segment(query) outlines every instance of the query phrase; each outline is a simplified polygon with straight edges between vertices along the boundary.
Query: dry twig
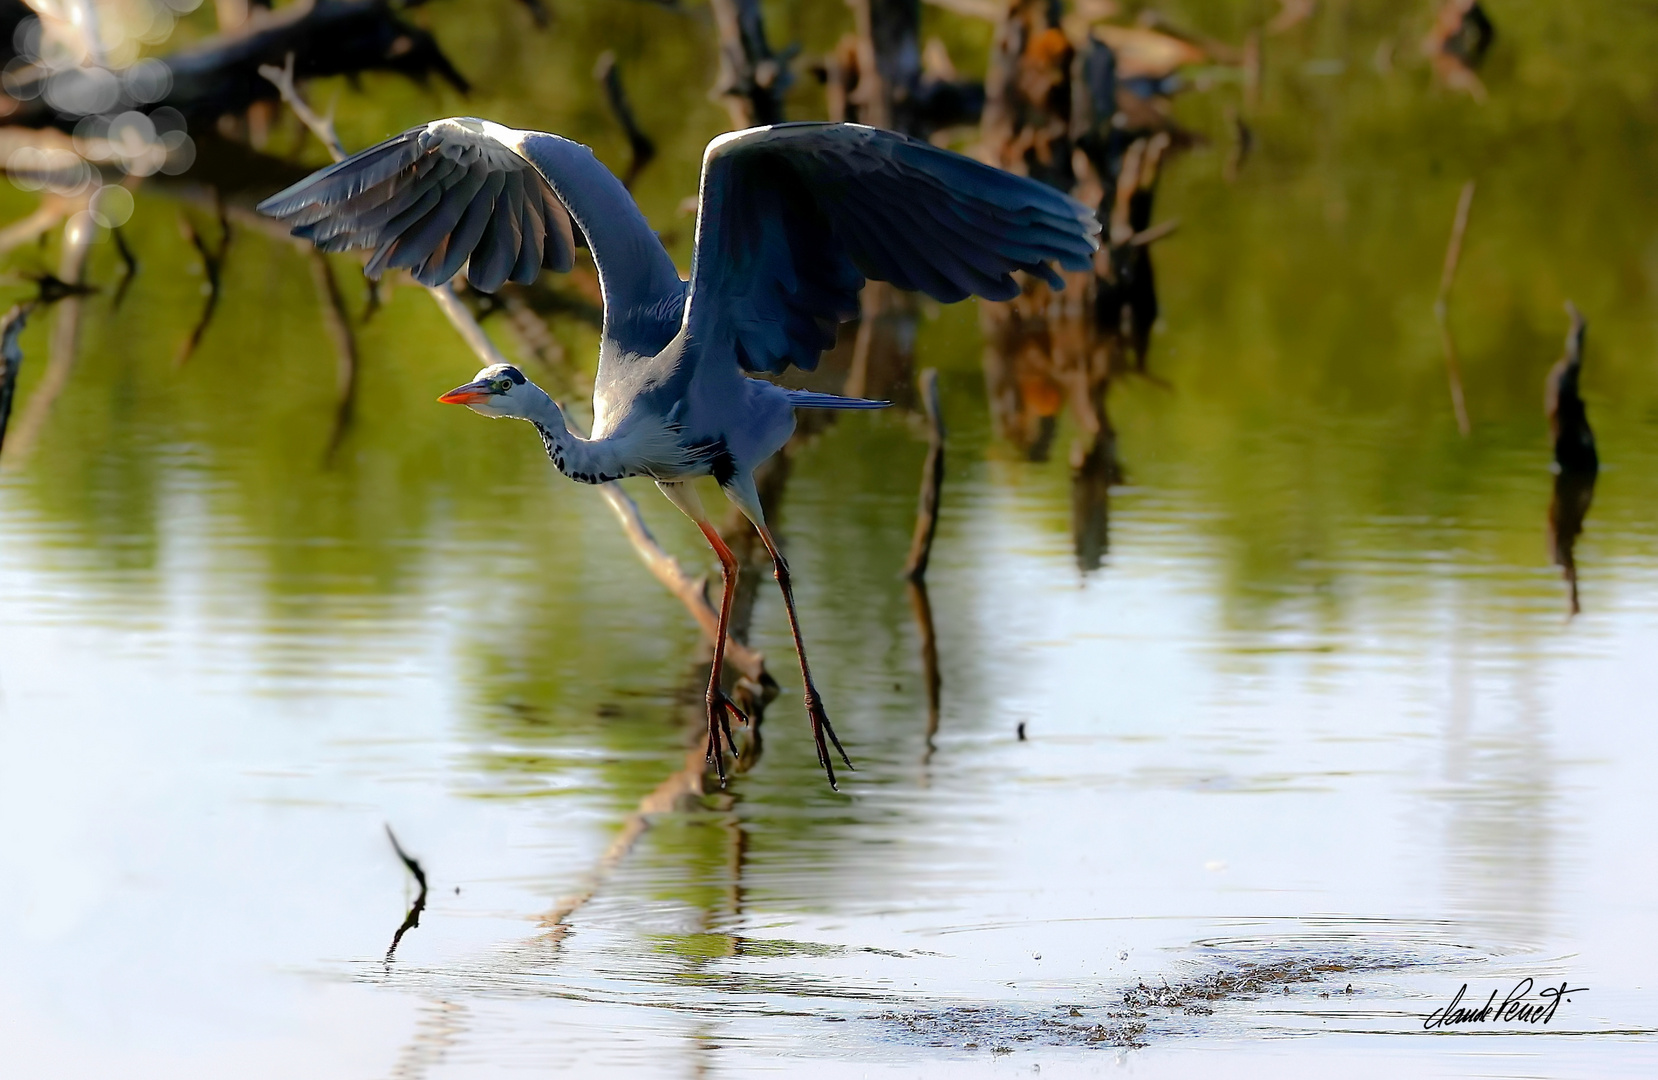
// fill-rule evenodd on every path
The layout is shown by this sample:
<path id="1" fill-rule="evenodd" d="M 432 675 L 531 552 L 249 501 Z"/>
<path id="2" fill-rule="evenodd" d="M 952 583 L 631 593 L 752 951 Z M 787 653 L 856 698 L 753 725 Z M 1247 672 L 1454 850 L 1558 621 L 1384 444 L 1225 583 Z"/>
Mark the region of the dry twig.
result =
<path id="1" fill-rule="evenodd" d="M 614 50 L 607 50 L 599 56 L 593 74 L 603 89 L 607 103 L 628 139 L 631 157 L 628 169 L 622 180 L 624 187 L 631 189 L 639 174 L 656 156 L 657 150 L 653 140 L 641 129 L 623 87 Z"/>
<path id="2" fill-rule="evenodd" d="M 75 200 L 49 193 L 34 211 L 0 229 L 0 255 L 33 241 L 62 222 L 74 212 L 85 207 L 86 199 Z"/>
<path id="3" fill-rule="evenodd" d="M 334 345 L 337 359 L 337 400 L 335 421 L 324 457 L 325 462 L 331 462 L 350 427 L 353 418 L 358 379 L 358 355 L 355 338 L 337 280 L 327 257 L 314 248 L 309 248 L 308 256 L 314 284 L 323 313 L 326 328 Z"/>
<path id="4" fill-rule="evenodd" d="M 418 927 L 420 917 L 425 908 L 428 894 L 428 885 L 426 876 L 419 862 L 404 851 L 388 823 L 384 829 L 397 855 L 418 884 L 418 894 L 400 926 L 395 933 L 386 955 L 385 962 L 389 965 L 402 938 L 411 929 Z"/>
<path id="5" fill-rule="evenodd" d="M 1448 321 L 1448 303 L 1459 261 L 1475 189 L 1475 180 L 1469 179 L 1461 190 L 1443 266 L 1441 280 L 1434 308 L 1434 315 L 1439 327 L 1446 358 L 1447 374 L 1453 407 L 1459 431 L 1465 438 L 1471 433 L 1471 425 L 1467 411 L 1458 356 Z"/>
<path id="6" fill-rule="evenodd" d="M 119 310 L 125 297 L 139 270 L 139 264 L 120 227 L 111 227 L 111 234 L 117 252 L 123 263 L 124 272 L 113 299 L 112 310 Z"/>
<path id="7" fill-rule="evenodd" d="M 921 397 L 929 432 L 929 447 L 923 470 L 916 522 L 904 573 L 908 581 L 917 582 L 924 580 L 936 531 L 945 463 L 945 432 L 939 399 L 937 370 L 928 367 L 920 375 Z"/>
<path id="8" fill-rule="evenodd" d="M 26 460 L 44 427 L 55 401 L 67 386 L 77 357 L 82 294 L 72 289 L 57 306 L 49 346 L 47 368 L 33 393 L 12 437 L 12 452 L 5 460 L 6 467 L 19 467 Z M 76 214 L 66 223 L 57 276 L 59 281 L 71 287 L 83 284 L 87 259 L 96 226 L 86 214 Z"/>
<path id="9" fill-rule="evenodd" d="M 186 238 L 197 251 L 202 261 L 203 271 L 208 291 L 201 315 L 181 350 L 177 360 L 178 365 L 186 363 L 199 346 L 215 314 L 221 296 L 223 264 L 231 242 L 232 230 L 221 199 L 215 194 L 215 202 L 221 237 L 216 247 L 210 247 L 188 214 L 180 213 L 180 226 Z"/>
<path id="10" fill-rule="evenodd" d="M 670 775 L 642 800 L 624 822 L 622 828 L 601 856 L 579 891 L 563 898 L 541 918 L 540 925 L 547 929 L 546 940 L 553 945 L 559 944 L 568 933 L 570 917 L 595 896 L 600 888 L 648 829 L 652 815 L 674 811 L 687 801 L 703 795 L 707 765 L 704 747 L 700 743 L 687 752 L 683 767 Z"/>

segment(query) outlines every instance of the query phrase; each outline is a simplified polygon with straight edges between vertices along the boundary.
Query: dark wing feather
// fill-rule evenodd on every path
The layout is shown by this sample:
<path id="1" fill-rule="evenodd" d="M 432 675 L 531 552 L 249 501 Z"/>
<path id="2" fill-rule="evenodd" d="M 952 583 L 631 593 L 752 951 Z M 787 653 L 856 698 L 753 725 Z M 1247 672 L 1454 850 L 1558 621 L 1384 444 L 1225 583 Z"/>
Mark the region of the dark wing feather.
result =
<path id="1" fill-rule="evenodd" d="M 507 146 L 461 123 L 440 121 L 404 133 L 326 168 L 260 204 L 259 211 L 287 222 L 296 234 L 329 251 L 372 249 L 369 273 L 376 277 L 387 268 L 409 268 L 423 285 L 441 285 L 466 265 L 473 287 L 492 292 L 503 283 L 502 262 L 512 268 L 526 239 L 521 229 L 494 220 L 512 205 L 497 198 L 509 183 L 520 190 L 530 190 L 542 210 L 534 262 L 568 270 L 573 256 L 573 235 L 568 216 L 547 182 L 534 165 Z M 486 259 L 474 259 L 486 236 L 490 237 Z"/>
<path id="2" fill-rule="evenodd" d="M 792 364 L 810 371 L 823 350 L 834 344 L 836 322 L 855 316 L 864 279 L 884 280 L 948 303 L 973 295 L 1006 301 L 1020 291 L 1011 273 L 1019 269 L 1061 284 L 1050 262 L 1075 271 L 1090 267 L 1100 229 L 1093 211 L 1050 187 L 891 132 L 850 124 L 785 124 L 734 133 L 712 142 L 705 156 L 695 259 L 684 321 L 688 336 L 707 345 L 730 341 L 738 364 L 752 372 L 780 373 Z"/>
<path id="3" fill-rule="evenodd" d="M 518 182 L 515 177 L 508 177 L 503 180 L 502 189 L 495 197 L 492 213 L 488 215 L 485 227 L 471 258 L 469 277 L 481 291 L 492 293 L 498 290 L 510 277 L 521 241 L 521 232 L 516 214 L 511 207 L 509 188 Z"/>
<path id="4" fill-rule="evenodd" d="M 259 211 L 288 223 L 293 232 L 327 251 L 368 250 L 366 272 L 375 277 L 388 268 L 408 268 L 421 283 L 437 287 L 464 267 L 474 288 L 492 293 L 508 280 L 528 284 L 545 268 L 565 273 L 573 266 L 577 226 L 592 249 L 606 303 L 605 343 L 600 358 L 657 353 L 678 330 L 685 288 L 671 260 L 622 185 L 584 146 L 544 133 L 515 131 L 484 121 L 458 117 L 415 128 L 320 171 L 260 204 Z"/>

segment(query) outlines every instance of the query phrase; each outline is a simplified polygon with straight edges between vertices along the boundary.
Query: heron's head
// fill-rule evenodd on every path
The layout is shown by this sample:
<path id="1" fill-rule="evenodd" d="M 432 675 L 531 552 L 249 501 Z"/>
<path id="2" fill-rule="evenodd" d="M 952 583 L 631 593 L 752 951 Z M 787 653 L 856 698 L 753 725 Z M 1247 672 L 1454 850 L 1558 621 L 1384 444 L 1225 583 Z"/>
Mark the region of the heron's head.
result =
<path id="1" fill-rule="evenodd" d="M 534 395 L 534 388 L 518 368 L 510 364 L 496 364 L 482 369 L 473 380 L 446 393 L 438 399 L 441 403 L 462 404 L 485 417 L 528 417 Z"/>

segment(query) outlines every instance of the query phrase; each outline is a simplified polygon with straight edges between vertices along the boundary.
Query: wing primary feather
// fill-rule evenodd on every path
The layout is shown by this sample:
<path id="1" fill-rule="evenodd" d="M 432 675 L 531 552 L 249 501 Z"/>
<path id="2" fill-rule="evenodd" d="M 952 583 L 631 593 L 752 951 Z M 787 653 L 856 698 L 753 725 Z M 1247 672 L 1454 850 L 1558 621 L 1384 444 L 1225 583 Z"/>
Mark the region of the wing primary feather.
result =
<path id="1" fill-rule="evenodd" d="M 258 211 L 269 216 L 283 218 L 300 208 L 320 203 L 333 203 L 378 183 L 399 171 L 420 156 L 422 151 L 417 141 L 405 133 L 315 173 L 258 204 Z"/>
<path id="2" fill-rule="evenodd" d="M 921 291 L 906 272 L 900 261 L 887 245 L 879 230 L 872 228 L 864 221 L 849 217 L 836 223 L 851 242 L 847 246 L 851 260 L 867 278 L 885 281 L 908 291 Z"/>
<path id="3" fill-rule="evenodd" d="M 529 284 L 537 278 L 543 259 L 544 225 L 539 212 L 539 196 L 536 190 L 525 191 L 523 202 L 519 206 L 520 229 L 522 238 L 512 280 L 521 284 Z"/>
<path id="4" fill-rule="evenodd" d="M 417 280 L 428 286 L 442 285 L 444 280 L 433 280 L 433 271 L 439 267 L 430 257 L 441 248 L 446 251 L 448 239 L 473 197 L 482 186 L 487 174 L 487 165 L 480 160 L 474 162 L 424 218 L 415 223 L 404 232 L 389 262 L 390 266 L 414 268 Z"/>
<path id="5" fill-rule="evenodd" d="M 575 242 L 571 223 L 566 209 L 553 192 L 543 184 L 537 184 L 535 191 L 539 194 L 543 221 L 544 248 L 541 266 L 562 273 L 567 272 L 573 267 Z"/>
<path id="6" fill-rule="evenodd" d="M 944 302 L 956 302 L 969 295 L 982 294 L 982 286 L 992 285 L 988 278 L 960 257 L 958 247 L 971 246 L 972 240 L 959 234 L 945 233 L 928 228 L 930 220 L 911 203 L 899 200 L 871 200 L 870 209 L 884 220 L 892 230 L 888 235 L 898 235 L 905 241 L 933 274 L 950 287 L 942 294 L 928 290 L 934 299 Z"/>
<path id="7" fill-rule="evenodd" d="M 428 169 L 384 204 L 359 214 L 352 223 L 352 231 L 364 235 L 365 245 L 374 245 L 383 240 L 391 240 L 430 210 L 432 204 L 425 203 L 430 193 L 441 199 L 444 191 L 443 185 L 458 169 L 457 165 L 434 154 L 433 168 Z M 402 217 L 406 212 L 416 205 L 424 205 L 425 209 L 409 218 Z"/>
<path id="8" fill-rule="evenodd" d="M 506 188 L 519 180 L 516 176 L 503 176 L 502 190 L 497 193 L 478 244 L 469 259 L 467 270 L 468 280 L 475 289 L 485 293 L 493 293 L 499 290 L 508 278 L 516 261 L 517 247 L 516 223 L 510 216 L 510 200 Z"/>
<path id="9" fill-rule="evenodd" d="M 382 239 L 374 254 L 365 266 L 365 273 L 372 278 L 377 278 L 391 263 L 404 230 L 408 225 L 420 220 L 442 200 L 442 192 L 438 188 L 428 187 L 421 191 L 419 198 L 388 221 L 380 234 Z"/>
<path id="10" fill-rule="evenodd" d="M 485 173 L 483 184 L 467 205 L 449 238 L 448 253 L 437 270 L 437 276 L 446 281 L 453 277 L 473 254 L 488 225 L 495 201 L 504 184 L 504 175 L 498 172 Z"/>

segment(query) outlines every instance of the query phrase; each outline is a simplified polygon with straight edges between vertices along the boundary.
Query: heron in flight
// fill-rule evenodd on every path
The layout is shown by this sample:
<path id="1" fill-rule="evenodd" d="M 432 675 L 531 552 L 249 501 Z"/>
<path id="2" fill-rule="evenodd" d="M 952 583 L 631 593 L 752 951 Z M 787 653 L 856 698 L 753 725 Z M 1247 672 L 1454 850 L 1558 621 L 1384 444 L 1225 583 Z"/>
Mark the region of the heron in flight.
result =
<path id="1" fill-rule="evenodd" d="M 780 376 L 792 365 L 809 372 L 836 339 L 837 324 L 857 316 L 864 280 L 880 280 L 951 303 L 972 295 L 1007 301 L 1021 291 L 1010 272 L 1024 270 L 1063 287 L 1051 263 L 1078 270 L 1090 267 L 1100 229 L 1093 211 L 1050 187 L 893 132 L 844 123 L 790 123 L 732 132 L 710 142 L 703 158 L 695 246 L 689 282 L 685 281 L 627 190 L 587 147 L 567 139 L 470 118 L 450 118 L 419 126 L 320 171 L 259 205 L 325 251 L 368 250 L 367 274 L 407 268 L 422 285 L 441 286 L 462 270 L 482 293 L 572 267 L 578 229 L 597 267 L 604 307 L 590 438 L 571 433 L 559 405 L 512 365 L 492 365 L 439 399 L 488 416 L 529 420 L 558 470 L 583 484 L 647 475 L 700 529 L 721 562 L 724 586 L 706 702 L 708 755 L 724 783 L 731 719 L 748 720 L 719 686 L 739 562 L 710 522 L 690 481 L 709 474 L 758 531 L 770 554 L 796 648 L 818 760 L 834 787 L 830 742 L 850 767 L 812 678 L 785 560 L 761 510 L 753 471 L 782 447 L 795 429 L 794 409 L 870 409 L 889 403 L 784 388 L 759 376 Z"/>

